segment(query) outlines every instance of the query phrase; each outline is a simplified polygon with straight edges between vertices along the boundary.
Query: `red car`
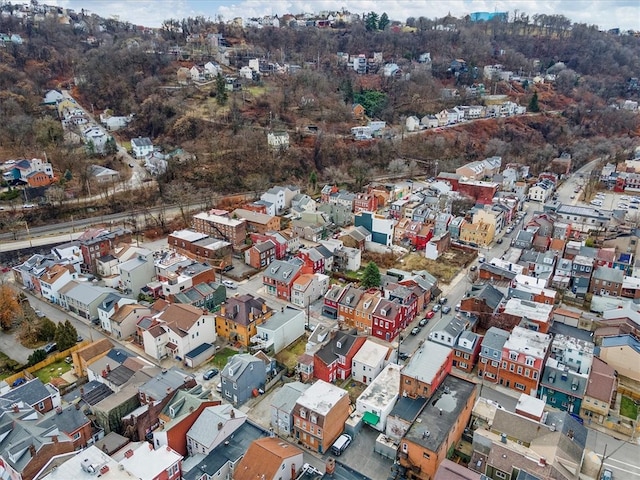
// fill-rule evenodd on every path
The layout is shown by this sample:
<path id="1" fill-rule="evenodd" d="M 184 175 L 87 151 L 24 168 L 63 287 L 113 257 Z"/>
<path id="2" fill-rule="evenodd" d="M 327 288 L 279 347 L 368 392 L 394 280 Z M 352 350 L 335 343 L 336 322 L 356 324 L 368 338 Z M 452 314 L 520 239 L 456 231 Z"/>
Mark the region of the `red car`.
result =
<path id="1" fill-rule="evenodd" d="M 424 316 L 428 319 L 431 319 L 435 316 L 435 312 L 434 311 L 430 311 Z"/>

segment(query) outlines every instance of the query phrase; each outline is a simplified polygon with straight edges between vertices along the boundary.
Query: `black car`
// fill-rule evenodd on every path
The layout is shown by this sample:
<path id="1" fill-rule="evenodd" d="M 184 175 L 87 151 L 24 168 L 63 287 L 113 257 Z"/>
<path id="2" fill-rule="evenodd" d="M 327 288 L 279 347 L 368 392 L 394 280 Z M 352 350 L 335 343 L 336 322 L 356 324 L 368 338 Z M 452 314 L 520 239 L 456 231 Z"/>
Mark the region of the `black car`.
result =
<path id="1" fill-rule="evenodd" d="M 401 352 L 399 353 L 398 354 L 398 358 L 401 360 L 406 360 L 410 357 L 409 356 L 407 353 Z"/>
<path id="2" fill-rule="evenodd" d="M 228 265 L 224 267 L 222 271 L 225 272 L 225 273 L 230 271 L 234 269 L 234 266 L 232 265 Z"/>

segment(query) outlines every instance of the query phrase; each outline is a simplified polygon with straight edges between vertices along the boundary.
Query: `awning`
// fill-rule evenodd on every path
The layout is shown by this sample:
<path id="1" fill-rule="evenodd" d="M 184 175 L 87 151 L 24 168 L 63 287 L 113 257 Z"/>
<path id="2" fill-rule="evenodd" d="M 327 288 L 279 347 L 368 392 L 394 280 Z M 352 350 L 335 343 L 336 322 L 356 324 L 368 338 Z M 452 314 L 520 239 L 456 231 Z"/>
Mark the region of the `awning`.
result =
<path id="1" fill-rule="evenodd" d="M 442 290 L 440 288 L 436 287 L 433 287 L 431 293 L 432 293 L 432 297 L 437 297 L 442 294 Z"/>
<path id="2" fill-rule="evenodd" d="M 377 415 L 371 412 L 365 412 L 363 416 L 363 422 L 364 422 L 372 426 L 374 426 L 378 424 L 380 419 L 381 418 Z"/>

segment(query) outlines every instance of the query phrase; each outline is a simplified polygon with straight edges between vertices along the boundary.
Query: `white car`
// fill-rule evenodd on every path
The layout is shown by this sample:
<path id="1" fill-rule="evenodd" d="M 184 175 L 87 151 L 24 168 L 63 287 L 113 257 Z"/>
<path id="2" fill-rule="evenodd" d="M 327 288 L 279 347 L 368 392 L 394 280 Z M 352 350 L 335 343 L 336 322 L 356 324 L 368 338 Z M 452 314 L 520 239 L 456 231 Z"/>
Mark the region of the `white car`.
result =
<path id="1" fill-rule="evenodd" d="M 620 197 L 620 200 L 629 200 L 629 197 L 625 195 L 624 195 Z"/>
<path id="2" fill-rule="evenodd" d="M 602 206 L 602 201 L 598 200 L 593 200 L 589 203 L 592 205 L 597 206 Z"/>
<path id="3" fill-rule="evenodd" d="M 223 280 L 222 283 L 224 286 L 230 289 L 237 289 L 237 285 L 235 282 L 228 280 Z"/>

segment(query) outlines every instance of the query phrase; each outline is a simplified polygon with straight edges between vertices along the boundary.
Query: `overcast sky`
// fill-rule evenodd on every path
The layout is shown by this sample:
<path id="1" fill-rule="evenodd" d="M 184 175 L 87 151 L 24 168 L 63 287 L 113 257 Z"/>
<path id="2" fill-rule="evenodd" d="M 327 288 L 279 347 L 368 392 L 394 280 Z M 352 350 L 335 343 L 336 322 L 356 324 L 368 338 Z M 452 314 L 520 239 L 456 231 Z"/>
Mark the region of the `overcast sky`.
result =
<path id="1" fill-rule="evenodd" d="M 564 15 L 574 22 L 598 25 L 602 29 L 615 28 L 640 30 L 640 1 L 634 0 L 456 0 L 347 0 L 340 1 L 320 0 L 171 0 L 42 0 L 42 3 L 64 6 L 78 11 L 84 8 L 103 17 L 117 16 L 134 24 L 158 28 L 164 19 L 202 16 L 214 19 L 219 15 L 226 21 L 240 16 L 245 18 L 270 14 L 313 12 L 345 9 L 353 13 L 362 13 L 374 11 L 380 14 L 385 11 L 391 19 L 404 21 L 409 17 L 423 17 L 431 18 L 442 17 L 450 12 L 453 16 L 461 17 L 472 12 L 483 11 L 508 11 L 511 17 L 515 10 L 526 13 L 532 16 L 537 13 Z"/>

